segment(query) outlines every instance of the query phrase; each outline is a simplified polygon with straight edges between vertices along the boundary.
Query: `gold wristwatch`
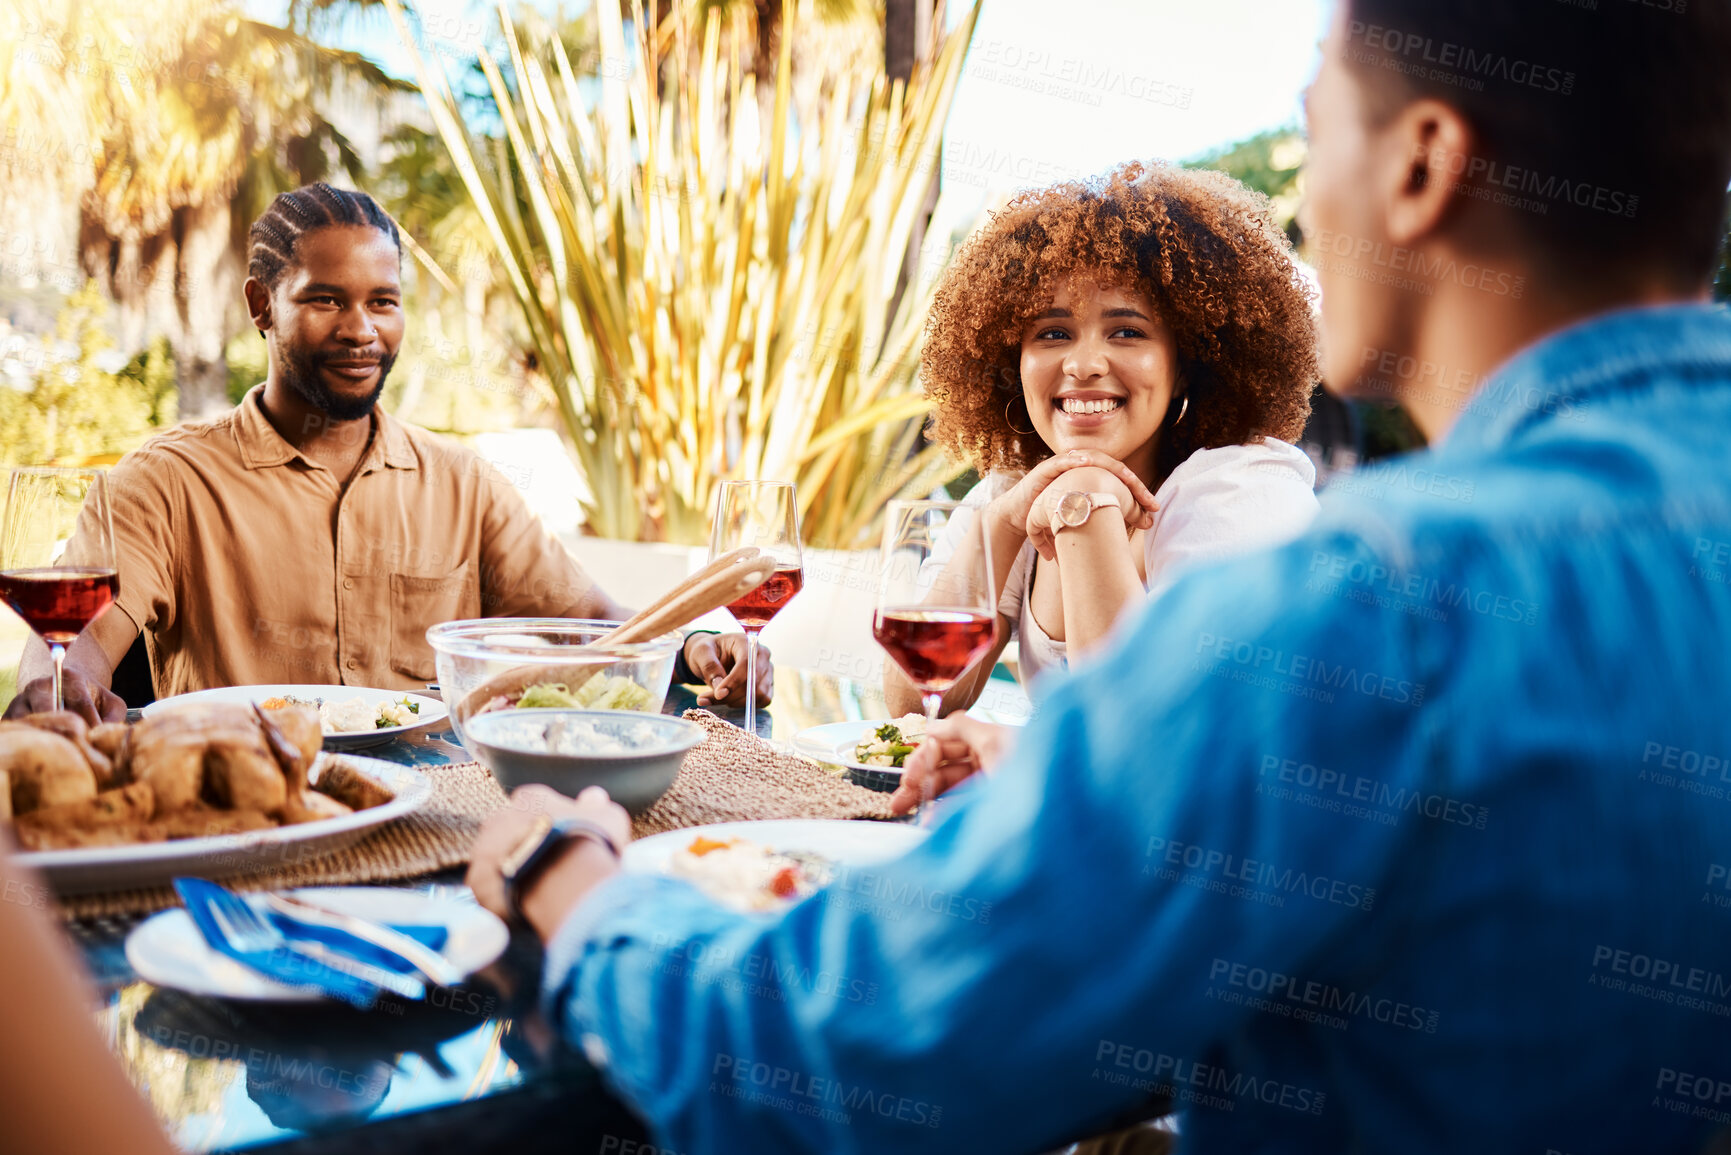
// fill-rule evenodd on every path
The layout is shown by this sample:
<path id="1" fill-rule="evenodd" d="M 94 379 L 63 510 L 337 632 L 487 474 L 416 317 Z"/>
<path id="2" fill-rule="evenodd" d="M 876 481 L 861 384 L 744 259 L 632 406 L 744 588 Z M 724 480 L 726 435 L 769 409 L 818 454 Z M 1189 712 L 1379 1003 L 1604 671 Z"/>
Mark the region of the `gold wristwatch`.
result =
<path id="1" fill-rule="evenodd" d="M 1063 495 L 1058 501 L 1053 512 L 1054 532 L 1067 528 L 1075 528 L 1085 524 L 1095 510 L 1105 507 L 1122 510 L 1121 502 L 1117 495 L 1105 492 L 1089 492 L 1073 491 Z"/>

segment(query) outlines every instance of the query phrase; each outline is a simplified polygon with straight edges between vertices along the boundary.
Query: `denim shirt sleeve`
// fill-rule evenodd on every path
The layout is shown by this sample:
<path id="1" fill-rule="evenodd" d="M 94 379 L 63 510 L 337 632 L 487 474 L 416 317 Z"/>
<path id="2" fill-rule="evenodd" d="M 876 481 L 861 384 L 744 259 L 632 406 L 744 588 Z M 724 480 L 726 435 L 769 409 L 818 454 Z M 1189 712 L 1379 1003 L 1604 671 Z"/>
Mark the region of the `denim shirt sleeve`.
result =
<path id="1" fill-rule="evenodd" d="M 660 878 L 616 878 L 590 898 L 556 936 L 546 982 L 568 1038 L 577 1039 L 652 1124 L 662 1147 L 678 1151 L 1004 1150 L 1054 1146 L 1166 1089 L 1196 1084 L 1197 1073 L 1256 1063 L 1232 1050 L 1249 1009 L 1210 997 L 1210 982 L 1233 965 L 1297 975 L 1320 945 L 1385 921 L 1382 892 L 1419 835 L 1368 821 L 1348 839 L 1298 796 L 1299 767 L 1386 767 L 1378 789 L 1401 789 L 1423 772 L 1425 674 L 1417 668 L 1419 620 L 1397 624 L 1316 574 L 1377 559 L 1361 539 L 1320 529 L 1294 545 L 1185 578 L 1097 663 L 1060 686 L 998 775 L 963 790 L 923 847 L 875 871 L 843 871 L 834 885 L 776 917 L 728 914 L 683 884 Z M 1282 1083 L 1296 1127 L 1324 1108 L 1322 1090 Z"/>

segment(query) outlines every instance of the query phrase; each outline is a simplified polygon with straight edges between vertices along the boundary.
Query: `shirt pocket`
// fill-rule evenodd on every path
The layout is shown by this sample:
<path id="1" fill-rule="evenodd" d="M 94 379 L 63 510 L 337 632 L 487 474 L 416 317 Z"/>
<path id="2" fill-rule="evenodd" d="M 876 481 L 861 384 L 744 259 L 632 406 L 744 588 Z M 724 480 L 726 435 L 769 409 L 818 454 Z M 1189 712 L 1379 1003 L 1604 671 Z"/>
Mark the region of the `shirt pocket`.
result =
<path id="1" fill-rule="evenodd" d="M 395 672 L 423 683 L 436 677 L 435 655 L 425 636 L 428 628 L 443 622 L 474 617 L 479 613 L 478 588 L 466 560 L 453 571 L 440 575 L 394 573 L 390 574 L 391 614 L 391 640 L 390 667 Z"/>

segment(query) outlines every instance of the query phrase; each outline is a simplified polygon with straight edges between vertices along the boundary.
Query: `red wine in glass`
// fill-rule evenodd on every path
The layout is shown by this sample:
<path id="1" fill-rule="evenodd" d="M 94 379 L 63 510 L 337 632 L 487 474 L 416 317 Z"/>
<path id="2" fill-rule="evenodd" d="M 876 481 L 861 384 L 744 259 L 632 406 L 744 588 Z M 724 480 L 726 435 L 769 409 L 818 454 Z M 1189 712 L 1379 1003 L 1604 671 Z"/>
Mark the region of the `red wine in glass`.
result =
<path id="1" fill-rule="evenodd" d="M 57 567 L 36 567 L 0 571 L 0 598 L 46 641 L 52 644 L 68 645 L 111 605 L 118 593 L 118 575 L 113 568 Z"/>
<path id="2" fill-rule="evenodd" d="M 0 596 L 47 644 L 53 660 L 53 705 L 62 709 L 65 649 L 114 599 L 118 591 L 116 548 L 105 476 L 100 470 L 69 467 L 17 466 L 9 470 L 4 508 L 0 513 Z"/>
<path id="3" fill-rule="evenodd" d="M 760 585 L 727 607 L 745 630 L 754 632 L 763 629 L 783 606 L 803 588 L 803 566 L 778 566 L 771 576 Z"/>
<path id="4" fill-rule="evenodd" d="M 804 586 L 797 492 L 793 483 L 757 481 L 726 481 L 718 484 L 711 538 L 711 562 L 740 548 L 751 547 L 773 558 L 777 567 L 764 583 L 729 606 L 746 634 L 745 731 L 756 733 L 756 693 L 757 635 Z"/>
<path id="5" fill-rule="evenodd" d="M 994 588 L 990 544 L 978 515 L 955 502 L 893 500 L 886 505 L 878 598 L 872 635 L 918 691 L 929 723 L 937 718 L 945 694 L 990 651 L 996 639 L 998 597 Z M 932 820 L 931 775 L 922 778 L 921 824 Z M 944 561 L 939 551 L 947 547 L 949 555 Z"/>
<path id="6" fill-rule="evenodd" d="M 880 610 L 874 625 L 874 637 L 922 692 L 943 694 L 990 648 L 995 638 L 996 621 L 992 614 L 971 610 L 921 606 Z"/>

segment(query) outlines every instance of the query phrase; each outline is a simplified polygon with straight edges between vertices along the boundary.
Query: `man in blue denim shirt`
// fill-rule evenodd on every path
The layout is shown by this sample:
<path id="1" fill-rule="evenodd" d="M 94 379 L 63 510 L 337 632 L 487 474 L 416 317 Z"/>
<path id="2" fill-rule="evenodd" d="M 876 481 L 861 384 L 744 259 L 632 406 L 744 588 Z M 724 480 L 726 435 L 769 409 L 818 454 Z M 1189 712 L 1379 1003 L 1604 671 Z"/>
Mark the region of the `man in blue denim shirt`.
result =
<path id="1" fill-rule="evenodd" d="M 1702 301 L 1731 171 L 1730 33 L 1723 1 L 1687 7 L 1341 0 L 1307 104 L 1312 145 L 1305 226 L 1322 283 L 1328 381 L 1400 397 L 1436 447 L 1337 484 L 1312 532 L 1285 549 L 1192 574 L 1146 612 L 1107 654 L 1059 688 L 990 780 L 962 787 L 923 848 L 877 871 L 844 871 L 834 886 L 777 917 L 733 915 L 672 879 L 619 875 L 595 840 L 578 839 L 521 893 L 525 914 L 550 942 L 546 985 L 568 1031 L 653 1125 L 659 1142 L 676 1151 L 1040 1151 L 1170 1101 L 1181 1111 L 1184 1151 L 1693 1151 L 1731 1115 L 1731 321 Z M 538 804 L 623 828 L 621 815 L 592 792 L 572 804 L 541 795 L 487 825 L 470 876 L 482 901 L 502 907 L 499 866 Z M 969 768 L 975 728 L 953 722 L 927 758 L 921 774 Z"/>

